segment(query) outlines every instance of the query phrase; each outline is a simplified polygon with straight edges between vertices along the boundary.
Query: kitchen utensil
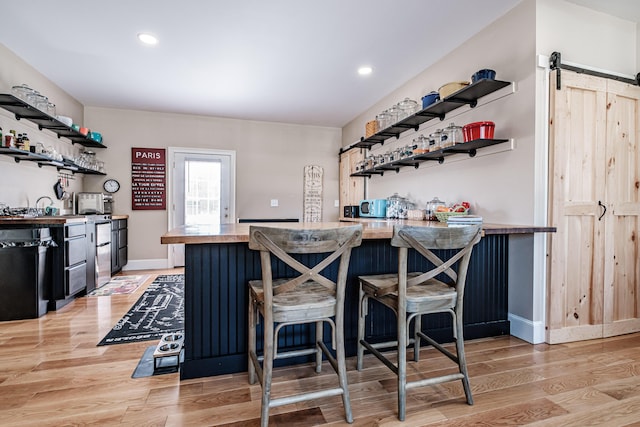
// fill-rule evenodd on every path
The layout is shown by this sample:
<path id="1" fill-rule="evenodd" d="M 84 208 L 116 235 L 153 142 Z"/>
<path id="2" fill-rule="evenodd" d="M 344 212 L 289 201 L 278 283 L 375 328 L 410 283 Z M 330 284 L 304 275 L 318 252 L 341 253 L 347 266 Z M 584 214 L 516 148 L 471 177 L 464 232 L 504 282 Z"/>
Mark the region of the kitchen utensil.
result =
<path id="1" fill-rule="evenodd" d="M 495 126 L 494 122 L 488 121 L 481 121 L 467 124 L 463 128 L 464 141 L 467 142 L 472 141 L 478 139 L 493 139 Z"/>
<path id="2" fill-rule="evenodd" d="M 440 100 L 440 95 L 437 91 L 433 91 L 422 97 L 422 108 L 424 109 L 431 105 L 439 100 Z"/>
<path id="3" fill-rule="evenodd" d="M 487 79 L 494 80 L 496 75 L 496 74 L 495 70 L 489 69 L 482 69 L 473 74 L 471 79 L 472 83 L 474 83 L 482 79 Z"/>
<path id="4" fill-rule="evenodd" d="M 53 188 L 55 195 L 58 200 L 62 200 L 64 194 L 64 190 L 59 179 L 54 185 Z"/>
<path id="5" fill-rule="evenodd" d="M 458 81 L 456 82 L 451 82 L 444 85 L 439 88 L 440 99 L 443 99 L 447 97 L 470 84 L 468 81 Z"/>

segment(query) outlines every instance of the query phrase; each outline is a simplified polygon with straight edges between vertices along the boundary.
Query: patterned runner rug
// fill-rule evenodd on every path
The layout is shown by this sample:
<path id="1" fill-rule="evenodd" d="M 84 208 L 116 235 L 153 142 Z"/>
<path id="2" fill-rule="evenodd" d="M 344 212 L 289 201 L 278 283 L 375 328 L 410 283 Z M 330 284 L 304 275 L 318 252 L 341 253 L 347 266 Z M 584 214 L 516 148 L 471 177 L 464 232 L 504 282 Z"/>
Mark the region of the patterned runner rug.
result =
<path id="1" fill-rule="evenodd" d="M 140 298 L 116 324 L 112 329 L 97 345 L 99 346 L 160 339 L 163 334 L 171 332 L 183 332 L 184 318 L 184 274 L 176 275 L 159 275 L 148 287 Z"/>
<path id="2" fill-rule="evenodd" d="M 86 296 L 108 296 L 116 294 L 128 294 L 133 292 L 148 279 L 149 279 L 150 275 L 130 275 L 128 276 L 115 276 L 107 283 L 99 288 L 93 290 Z"/>

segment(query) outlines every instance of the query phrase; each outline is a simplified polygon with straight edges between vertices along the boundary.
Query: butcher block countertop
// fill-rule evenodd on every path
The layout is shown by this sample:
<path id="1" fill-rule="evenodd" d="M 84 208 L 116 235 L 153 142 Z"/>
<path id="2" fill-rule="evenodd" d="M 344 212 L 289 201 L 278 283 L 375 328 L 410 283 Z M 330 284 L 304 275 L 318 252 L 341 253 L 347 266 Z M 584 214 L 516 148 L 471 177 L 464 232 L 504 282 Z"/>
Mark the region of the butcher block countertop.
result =
<path id="1" fill-rule="evenodd" d="M 218 243 L 236 243 L 249 241 L 249 228 L 251 223 L 234 224 L 208 225 L 185 225 L 174 229 L 161 236 L 161 244 L 195 244 Z M 341 222 L 301 223 L 256 223 L 252 225 L 287 228 L 306 228 L 311 229 L 343 227 L 359 223 L 363 225 L 363 239 L 391 239 L 394 224 L 403 224 L 415 226 L 436 227 L 446 227 L 446 224 L 435 221 L 401 220 L 370 219 L 358 218 L 341 218 Z M 490 224 L 482 224 L 484 234 L 524 234 L 542 232 L 555 232 L 555 227 L 549 227 Z"/>
<path id="2" fill-rule="evenodd" d="M 0 216 L 0 227 L 3 225 L 26 225 L 33 226 L 31 225 L 46 226 L 61 226 L 67 224 L 82 223 L 86 222 L 86 215 L 61 215 L 59 216 L 41 216 L 37 217 L 5 216 Z M 112 219 L 128 219 L 128 215 L 112 215 Z"/>
<path id="3" fill-rule="evenodd" d="M 86 218 L 82 215 L 74 215 L 70 216 L 64 215 L 66 216 L 50 216 L 28 217 L 0 217 L 0 226 L 5 225 L 20 225 L 57 226 L 61 226 L 65 224 L 80 223 L 86 223 Z"/>

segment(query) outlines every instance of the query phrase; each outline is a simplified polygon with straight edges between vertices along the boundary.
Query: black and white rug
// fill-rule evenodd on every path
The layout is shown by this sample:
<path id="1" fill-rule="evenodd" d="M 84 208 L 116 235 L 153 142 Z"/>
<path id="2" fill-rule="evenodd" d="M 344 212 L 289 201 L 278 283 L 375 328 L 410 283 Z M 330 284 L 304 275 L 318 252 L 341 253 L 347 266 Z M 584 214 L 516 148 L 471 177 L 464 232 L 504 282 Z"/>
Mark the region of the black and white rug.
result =
<path id="1" fill-rule="evenodd" d="M 184 274 L 176 275 L 159 275 L 148 287 L 143 294 L 124 316 L 120 319 L 112 329 L 97 345 L 99 346 L 153 340 L 160 339 L 162 335 L 166 333 L 183 331 L 184 325 Z"/>

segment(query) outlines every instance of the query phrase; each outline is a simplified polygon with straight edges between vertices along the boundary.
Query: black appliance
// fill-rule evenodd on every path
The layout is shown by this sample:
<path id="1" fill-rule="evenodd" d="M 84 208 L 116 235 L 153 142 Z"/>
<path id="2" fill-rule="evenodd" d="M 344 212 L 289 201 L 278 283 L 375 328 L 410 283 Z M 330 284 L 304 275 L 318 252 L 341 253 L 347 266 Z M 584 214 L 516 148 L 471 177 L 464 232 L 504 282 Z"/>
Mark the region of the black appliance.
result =
<path id="1" fill-rule="evenodd" d="M 47 313 L 47 300 L 45 296 L 45 292 L 50 274 L 48 272 L 47 251 L 49 247 L 55 246 L 48 228 L 32 229 L 0 229 L 0 271 L 4 272 L 0 276 L 0 291 L 2 295 L 0 299 L 0 320 L 15 320 L 37 318 Z"/>
<path id="2" fill-rule="evenodd" d="M 359 213 L 359 206 L 355 205 L 346 205 L 348 206 L 344 206 L 343 215 L 346 218 L 357 218 L 360 216 Z"/>

